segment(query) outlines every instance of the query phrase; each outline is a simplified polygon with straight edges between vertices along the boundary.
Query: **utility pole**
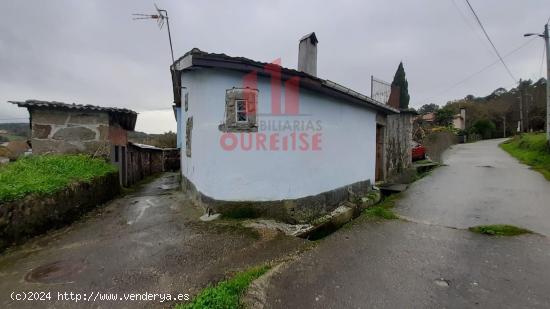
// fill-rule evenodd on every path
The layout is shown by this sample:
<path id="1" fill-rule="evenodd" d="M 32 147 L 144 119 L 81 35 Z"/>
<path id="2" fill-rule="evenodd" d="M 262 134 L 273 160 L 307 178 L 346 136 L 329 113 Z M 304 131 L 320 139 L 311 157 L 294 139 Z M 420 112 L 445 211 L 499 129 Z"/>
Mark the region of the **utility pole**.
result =
<path id="1" fill-rule="evenodd" d="M 536 35 L 540 37 L 544 38 L 545 42 L 546 56 L 547 63 L 546 92 L 546 132 L 547 141 L 550 145 L 550 46 L 549 31 L 548 22 L 544 27 L 544 31 L 542 34 L 532 33 L 528 33 L 523 35 L 526 37 Z"/>
<path id="2" fill-rule="evenodd" d="M 519 102 L 519 114 L 520 118 L 519 123 L 519 132 L 522 133 L 523 133 L 524 129 L 523 112 L 523 95 L 522 91 L 520 87 L 518 87 L 519 91 L 519 98 L 518 96 Z M 521 87 L 521 82 L 520 85 Z"/>

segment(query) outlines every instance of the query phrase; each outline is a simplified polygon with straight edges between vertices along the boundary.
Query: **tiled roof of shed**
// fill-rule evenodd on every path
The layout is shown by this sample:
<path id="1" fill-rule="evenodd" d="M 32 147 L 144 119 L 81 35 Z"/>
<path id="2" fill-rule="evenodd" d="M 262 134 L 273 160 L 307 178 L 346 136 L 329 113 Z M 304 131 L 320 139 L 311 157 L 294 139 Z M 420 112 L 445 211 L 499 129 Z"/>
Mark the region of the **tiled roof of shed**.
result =
<path id="1" fill-rule="evenodd" d="M 24 101 L 7 101 L 10 103 L 18 105 L 20 107 L 24 107 L 30 109 L 36 108 L 51 109 L 68 110 L 89 111 L 106 112 L 110 114 L 121 126 L 127 130 L 134 130 L 137 118 L 137 112 L 123 108 L 106 107 L 91 105 L 85 105 L 72 103 L 72 104 L 55 101 L 29 100 Z"/>
<path id="2" fill-rule="evenodd" d="M 20 107 L 37 107 L 54 108 L 69 109 L 82 110 L 103 111 L 117 113 L 125 113 L 138 115 L 135 111 L 123 108 L 106 107 L 91 105 L 85 105 L 73 103 L 71 104 L 62 102 L 54 101 L 30 100 L 24 101 L 7 101 L 11 103 L 16 104 Z"/>

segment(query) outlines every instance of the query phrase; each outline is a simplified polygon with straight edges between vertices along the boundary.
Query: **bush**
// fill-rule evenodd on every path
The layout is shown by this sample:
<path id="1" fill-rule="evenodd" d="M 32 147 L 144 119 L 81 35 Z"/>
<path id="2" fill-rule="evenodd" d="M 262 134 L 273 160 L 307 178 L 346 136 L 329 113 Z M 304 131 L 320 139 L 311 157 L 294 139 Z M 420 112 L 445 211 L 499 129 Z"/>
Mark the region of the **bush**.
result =
<path id="1" fill-rule="evenodd" d="M 117 170 L 116 167 L 106 162 L 102 159 L 95 159 L 85 155 L 42 155 L 22 158 L 15 162 L 10 163 L 0 167 L 0 203 L 21 198 L 29 194 L 50 194 L 64 188 L 74 182 L 89 181 L 97 177 L 103 176 L 109 173 Z"/>
<path id="2" fill-rule="evenodd" d="M 485 119 L 480 119 L 475 122 L 471 128 L 470 132 L 473 133 L 480 134 L 483 139 L 487 139 L 492 138 L 496 130 L 496 126 L 491 120 Z"/>

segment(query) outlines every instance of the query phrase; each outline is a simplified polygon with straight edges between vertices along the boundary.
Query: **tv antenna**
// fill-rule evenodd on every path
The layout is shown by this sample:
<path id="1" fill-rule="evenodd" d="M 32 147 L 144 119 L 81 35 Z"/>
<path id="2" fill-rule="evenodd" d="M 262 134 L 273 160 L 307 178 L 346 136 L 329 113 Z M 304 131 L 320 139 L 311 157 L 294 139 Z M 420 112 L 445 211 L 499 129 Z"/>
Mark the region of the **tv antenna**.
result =
<path id="1" fill-rule="evenodd" d="M 159 26 L 159 30 L 163 28 L 164 24 L 166 24 L 167 28 L 170 47 L 172 62 L 173 65 L 175 61 L 174 58 L 173 49 L 170 30 L 169 23 L 169 19 L 167 11 L 163 9 L 159 9 L 157 5 L 155 4 L 155 8 L 157 12 L 157 14 L 141 14 L 137 13 L 135 14 L 131 14 L 134 16 L 133 20 L 149 19 L 153 19 L 157 20 L 157 25 Z"/>

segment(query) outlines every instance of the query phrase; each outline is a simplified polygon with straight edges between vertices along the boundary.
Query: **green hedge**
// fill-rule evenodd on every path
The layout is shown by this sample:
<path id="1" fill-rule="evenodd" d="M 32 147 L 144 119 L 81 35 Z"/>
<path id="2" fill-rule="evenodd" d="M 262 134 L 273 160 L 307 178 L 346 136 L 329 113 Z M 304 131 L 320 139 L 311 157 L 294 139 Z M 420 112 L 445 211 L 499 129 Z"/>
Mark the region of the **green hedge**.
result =
<path id="1" fill-rule="evenodd" d="M 85 155 L 41 155 L 26 157 L 0 167 L 0 203 L 21 198 L 29 194 L 49 194 L 62 189 L 74 182 L 90 181 L 96 177 L 100 177 L 117 170 L 116 167 L 106 162 L 102 159 L 92 158 Z"/>

